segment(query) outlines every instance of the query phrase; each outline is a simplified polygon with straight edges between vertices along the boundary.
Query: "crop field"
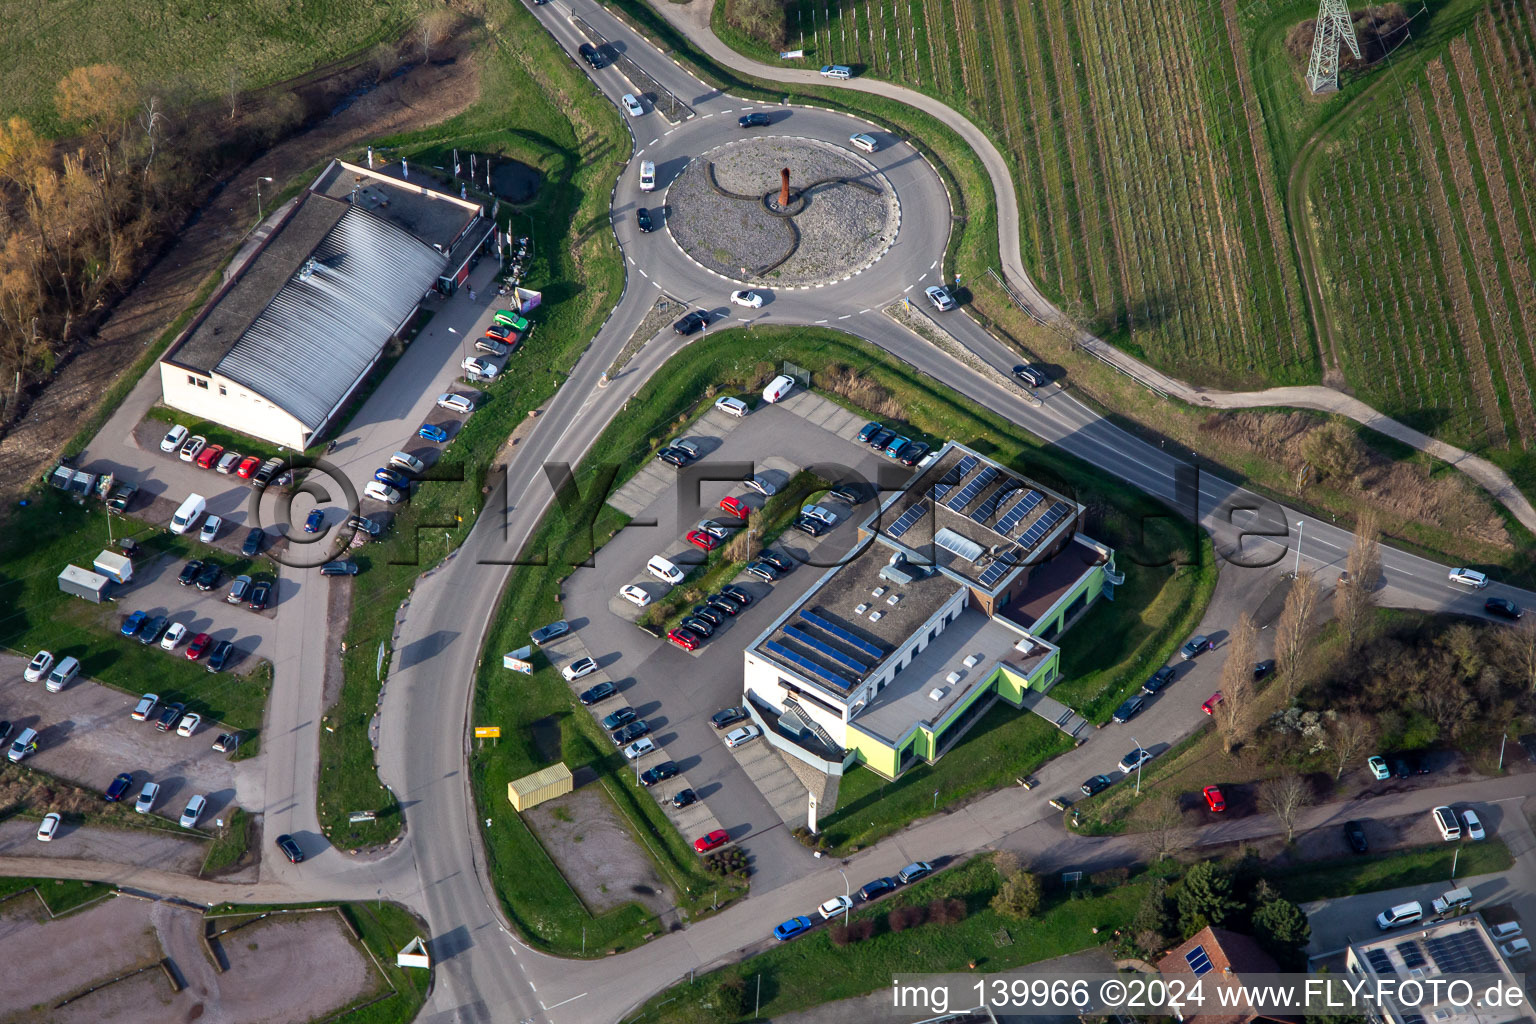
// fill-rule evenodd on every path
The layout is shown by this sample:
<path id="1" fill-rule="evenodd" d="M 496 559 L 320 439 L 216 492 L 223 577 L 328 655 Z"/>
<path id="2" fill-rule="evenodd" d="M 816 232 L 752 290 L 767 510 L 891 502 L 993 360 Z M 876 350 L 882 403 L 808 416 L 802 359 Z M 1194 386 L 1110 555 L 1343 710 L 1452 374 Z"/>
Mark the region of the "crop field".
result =
<path id="1" fill-rule="evenodd" d="M 1536 445 L 1536 238 L 1536 3 L 1494 0 L 1448 48 L 1400 86 L 1378 91 L 1347 137 L 1330 142 L 1307 197 L 1313 211 L 1346 211 L 1318 234 L 1324 265 L 1330 268 L 1322 283 L 1339 332 L 1338 354 L 1347 376 L 1364 400 L 1437 436 L 1477 449 L 1523 451 Z"/>
<path id="2" fill-rule="evenodd" d="M 380 42 L 395 42 L 430 4 L 425 0 L 312 0 L 300 4 L 270 0 L 225 0 L 212 4 L 157 0 L 117 0 L 110 4 L 80 0 L 56 0 L 43 6 L 22 0 L 0 0 L 0 23 L 6 26 L 5 52 L 0 61 L 0 119 L 20 114 L 49 135 L 58 127 L 53 107 L 54 85 L 74 67 L 98 63 L 117 63 L 142 85 L 176 94 L 189 91 L 196 99 L 222 96 L 233 77 L 240 89 L 252 89 L 296 76 Z"/>
<path id="3" fill-rule="evenodd" d="M 937 96 L 983 124 L 1013 165 L 1023 216 L 1023 258 L 1040 285 L 1076 319 L 1168 371 L 1204 383 L 1237 387 L 1316 382 L 1321 366 L 1303 304 L 1300 280 L 1262 135 L 1249 130 L 1239 66 L 1221 5 L 1184 0 L 1130 5 L 1118 0 L 1057 0 L 1029 3 L 994 0 L 803 0 L 789 5 L 787 45 L 804 47 L 808 64 L 844 63 Z"/>

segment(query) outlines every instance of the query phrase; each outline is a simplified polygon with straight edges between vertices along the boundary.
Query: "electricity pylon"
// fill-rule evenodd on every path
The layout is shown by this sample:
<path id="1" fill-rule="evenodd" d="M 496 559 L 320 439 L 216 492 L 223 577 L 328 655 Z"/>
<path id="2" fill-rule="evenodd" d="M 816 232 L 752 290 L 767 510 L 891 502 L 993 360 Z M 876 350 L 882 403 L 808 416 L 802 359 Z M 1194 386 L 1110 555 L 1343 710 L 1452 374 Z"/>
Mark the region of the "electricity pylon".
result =
<path id="1" fill-rule="evenodd" d="M 1355 35 L 1346 0 L 1320 0 L 1313 46 L 1307 76 L 1307 82 L 1313 94 L 1336 92 L 1339 88 L 1339 49 L 1341 41 L 1347 45 L 1357 62 L 1363 58 Z"/>

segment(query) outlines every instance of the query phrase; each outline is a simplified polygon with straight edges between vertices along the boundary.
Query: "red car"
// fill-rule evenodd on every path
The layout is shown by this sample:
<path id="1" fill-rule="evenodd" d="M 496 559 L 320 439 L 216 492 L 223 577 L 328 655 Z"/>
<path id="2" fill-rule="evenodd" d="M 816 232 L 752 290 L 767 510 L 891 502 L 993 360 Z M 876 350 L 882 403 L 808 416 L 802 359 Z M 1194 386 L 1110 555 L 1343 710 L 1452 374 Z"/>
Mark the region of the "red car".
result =
<path id="1" fill-rule="evenodd" d="M 198 633 L 185 650 L 185 655 L 188 660 L 195 661 L 201 657 L 213 643 L 211 636 L 206 633 Z"/>
<path id="2" fill-rule="evenodd" d="M 694 530 L 688 534 L 686 539 L 691 543 L 707 552 L 715 550 L 721 543 L 721 539 L 711 534 L 701 530 Z"/>
<path id="3" fill-rule="evenodd" d="M 695 840 L 694 845 L 696 852 L 703 853 L 723 845 L 730 840 L 728 833 L 722 829 L 717 829 Z"/>
<path id="4" fill-rule="evenodd" d="M 696 651 L 702 643 L 702 638 L 695 632 L 685 627 L 677 627 L 668 633 L 667 638 L 670 642 L 688 651 Z"/>
<path id="5" fill-rule="evenodd" d="M 1225 810 L 1225 800 L 1217 785 L 1203 787 L 1202 794 L 1211 812 L 1221 812 Z"/>
<path id="6" fill-rule="evenodd" d="M 195 465 L 200 469 L 210 469 L 222 455 L 225 449 L 219 444 L 210 444 L 199 453 L 195 460 Z"/>
<path id="7" fill-rule="evenodd" d="M 241 461 L 236 470 L 237 476 L 243 479 L 247 479 L 251 478 L 261 464 L 262 460 L 258 457 L 254 456 L 248 456 Z"/>
<path id="8" fill-rule="evenodd" d="M 720 500 L 719 508 L 741 519 L 747 519 L 751 512 L 751 507 L 740 498 L 733 496 L 728 496 Z"/>
<path id="9" fill-rule="evenodd" d="M 1201 708 L 1204 713 L 1208 715 L 1212 715 L 1216 706 L 1222 703 L 1224 699 L 1223 693 L 1218 690 L 1206 701 L 1202 703 Z"/>

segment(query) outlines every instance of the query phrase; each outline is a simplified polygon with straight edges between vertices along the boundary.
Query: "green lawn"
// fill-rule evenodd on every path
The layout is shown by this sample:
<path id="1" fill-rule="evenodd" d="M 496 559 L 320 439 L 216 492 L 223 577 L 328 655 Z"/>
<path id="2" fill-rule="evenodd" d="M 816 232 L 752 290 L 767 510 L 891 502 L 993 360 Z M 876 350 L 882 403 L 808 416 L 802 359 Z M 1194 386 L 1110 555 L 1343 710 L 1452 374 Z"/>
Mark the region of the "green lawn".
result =
<path id="1" fill-rule="evenodd" d="M 1514 861 L 1502 839 L 1491 838 L 1485 841 L 1437 845 L 1376 855 L 1297 865 L 1287 868 L 1266 870 L 1266 876 L 1275 882 L 1287 898 L 1298 903 L 1442 881 L 1446 881 L 1449 889 L 1453 858 L 1457 878 L 1508 870 Z"/>
<path id="2" fill-rule="evenodd" d="M 78 880 L 0 877 L 0 901 L 33 888 L 53 916 L 58 916 L 112 891 L 111 885 Z"/>
<path id="3" fill-rule="evenodd" d="M 493 16 L 506 22 L 484 55 L 481 101 L 444 124 L 411 135 L 375 140 L 376 150 L 426 167 L 443 163 L 451 147 L 521 160 L 542 172 L 546 182 L 532 203 L 517 208 L 503 202 L 500 220 L 516 234 L 531 233 L 536 243 L 527 281 L 544 292 L 533 330 L 510 358 L 505 375 L 486 389 L 488 397 L 447 449 L 436 470 L 443 480 L 420 485 L 389 536 L 354 553 L 363 571 L 354 581 L 353 613 L 347 629 L 343 690 L 339 703 L 328 710 L 321 746 L 321 821 L 331 841 L 344 849 L 383 843 L 399 833 L 398 808 L 377 777 L 367 732 L 380 692 L 375 667 L 381 646 L 388 647 L 396 613 L 419 573 L 437 563 L 462 542 L 480 509 L 485 468 L 513 429 L 555 392 L 616 301 L 624 284 L 618 251 L 605 225 L 608 195 L 629 144 L 616 111 L 564 55 L 521 3 L 497 0 L 490 6 Z M 375 823 L 350 824 L 349 811 L 378 811 Z"/>
<path id="4" fill-rule="evenodd" d="M 1072 748 L 1072 739 L 1040 717 L 999 700 L 975 723 L 960 742 L 933 765 L 920 764 L 892 783 L 862 765 L 854 768 L 840 781 L 836 811 L 821 821 L 825 837 L 838 854 L 852 852 L 902 828 L 910 822 L 991 790 L 1015 784 L 1015 779 L 1036 770 L 1040 765 Z"/>
<path id="5" fill-rule="evenodd" d="M 57 657 L 79 657 L 83 675 L 135 695 L 151 688 L 165 701 L 182 701 L 209 721 L 223 722 L 247 732 L 252 742 L 260 728 L 271 677 L 257 671 L 261 663 L 249 658 L 234 671 L 213 674 L 175 654 L 117 635 L 122 618 L 133 610 L 130 601 L 97 605 L 58 591 L 56 576 L 69 563 L 89 569 L 95 556 L 108 544 L 108 518 L 103 506 L 94 500 L 79 506 L 56 490 L 40 488 L 29 496 L 27 507 L 14 510 L 4 537 L 0 537 L 0 645 L 29 656 L 45 648 Z M 129 517 L 112 516 L 112 537 L 134 536 L 145 553 L 136 561 L 143 567 L 153 556 L 196 557 L 212 550 L 190 538 L 174 536 Z M 249 571 L 258 564 L 218 553 L 229 574 Z"/>
<path id="6" fill-rule="evenodd" d="M 1146 887 L 1138 880 L 1103 893 L 1072 899 L 1060 892 L 1048 892 L 1039 914 L 1026 922 L 1004 918 L 988 907 L 999 883 L 990 857 L 982 856 L 915 885 L 853 916 L 853 921 L 868 918 L 878 921 L 875 936 L 838 949 L 824 928 L 736 964 L 674 986 L 650 999 L 631 1021 L 635 1024 L 724 1024 L 751 1018 L 754 997 L 761 977 L 761 1018 L 777 1018 L 809 1007 L 868 993 L 888 984 L 894 974 L 919 970 L 933 972 L 964 971 L 973 959 L 981 972 L 1001 971 L 1099 945 L 1118 929 L 1129 925 Z M 950 924 L 927 924 L 894 933 L 884 921 L 892 907 L 925 904 L 936 898 L 963 900 L 968 911 L 964 921 Z M 741 1015 L 722 1013 L 715 1002 L 721 985 L 745 982 L 747 1011 Z M 777 922 L 757 921 L 765 938 Z"/>
<path id="7" fill-rule="evenodd" d="M 335 1019 L 341 1024 L 407 1024 L 415 1018 L 429 991 L 432 974 L 428 971 L 395 967 L 395 954 L 414 937 L 432 938 L 424 924 L 403 907 L 393 903 L 374 901 L 341 904 L 341 911 L 350 921 L 380 964 L 395 990 L 395 994 Z"/>
<path id="8" fill-rule="evenodd" d="M 207 876 L 234 864 L 248 851 L 254 821 L 242 808 L 236 807 L 226 816 L 224 826 L 207 825 L 205 830 L 213 833 L 214 839 L 209 845 L 201 873 Z"/>

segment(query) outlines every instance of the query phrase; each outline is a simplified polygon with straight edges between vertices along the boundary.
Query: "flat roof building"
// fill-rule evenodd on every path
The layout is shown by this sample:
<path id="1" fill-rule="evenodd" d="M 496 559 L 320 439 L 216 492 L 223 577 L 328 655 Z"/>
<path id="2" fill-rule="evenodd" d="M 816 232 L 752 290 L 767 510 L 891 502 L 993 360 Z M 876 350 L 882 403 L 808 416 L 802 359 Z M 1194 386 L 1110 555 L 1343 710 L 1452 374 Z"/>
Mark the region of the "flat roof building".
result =
<path id="1" fill-rule="evenodd" d="M 860 523 L 853 557 L 823 574 L 797 604 L 778 617 L 744 652 L 744 692 L 771 743 L 833 775 L 856 759 L 892 779 L 919 761 L 936 761 L 998 697 L 1020 706 L 1027 690 L 1045 691 L 1058 677 L 1060 651 L 1051 641 L 1066 622 L 1119 582 L 1111 550 L 1076 533 L 1083 506 L 957 443 L 950 441 L 924 469 Z"/>
<path id="2" fill-rule="evenodd" d="M 494 222 L 478 203 L 336 159 L 281 215 L 263 240 L 244 252 L 217 293 L 160 360 L 162 395 L 167 405 L 255 437 L 300 450 L 312 444 L 332 423 L 393 338 L 407 326 L 425 296 L 434 289 L 448 293 L 467 275 L 469 264 L 494 233 Z"/>
<path id="3" fill-rule="evenodd" d="M 1515 975 L 1498 948 L 1480 914 L 1472 913 L 1457 918 L 1396 931 L 1366 942 L 1347 945 L 1345 963 L 1349 974 L 1401 981 L 1427 981 L 1443 975 Z M 1473 1006 L 1446 1001 L 1404 1008 L 1389 1000 L 1368 1010 L 1370 1020 L 1399 1024 L 1500 1024 L 1533 1019 L 1529 1003 L 1512 1006 L 1486 1005 L 1479 998 Z"/>

